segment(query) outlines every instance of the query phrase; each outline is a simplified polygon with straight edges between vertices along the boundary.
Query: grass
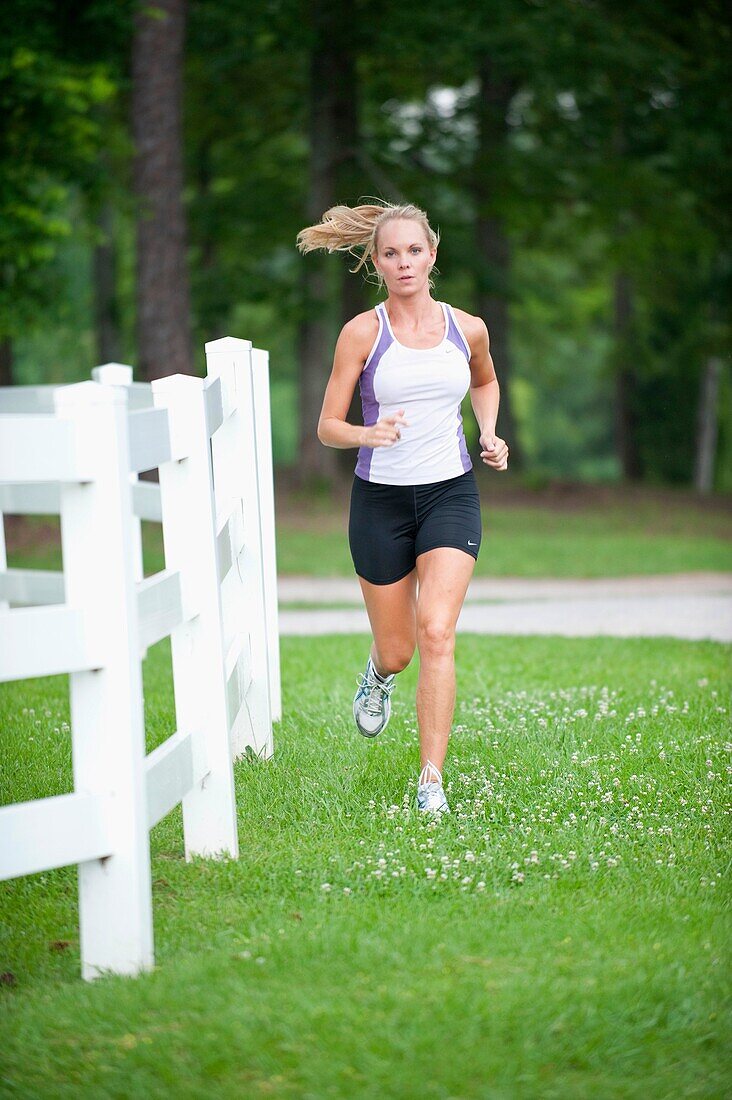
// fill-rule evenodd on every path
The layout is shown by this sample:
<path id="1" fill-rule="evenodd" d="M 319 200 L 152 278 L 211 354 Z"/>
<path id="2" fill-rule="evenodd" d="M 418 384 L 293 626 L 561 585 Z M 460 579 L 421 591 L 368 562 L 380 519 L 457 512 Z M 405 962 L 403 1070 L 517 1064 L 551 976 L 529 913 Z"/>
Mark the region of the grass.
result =
<path id="1" fill-rule="evenodd" d="M 616 514 L 590 511 L 577 514 L 546 511 L 538 508 L 493 508 L 483 506 L 483 538 L 474 576 L 570 577 L 615 576 L 697 570 L 727 570 L 732 566 L 730 547 L 732 524 L 702 522 L 695 532 L 691 516 L 682 528 L 655 527 L 646 515 L 627 510 Z M 283 573 L 348 576 L 354 571 L 347 543 L 347 513 L 329 517 L 314 517 L 306 527 L 278 523 L 278 570 Z"/>
<path id="2" fill-rule="evenodd" d="M 662 639 L 459 636 L 457 640 L 458 701 L 445 774 L 453 815 L 439 822 L 420 819 L 412 810 L 418 762 L 414 699 L 418 660 L 399 676 L 392 722 L 381 738 L 367 742 L 353 730 L 349 703 L 368 648 L 365 636 L 282 639 L 283 721 L 276 728 L 274 758 L 236 764 L 241 852 L 239 861 L 184 861 L 179 808 L 151 832 L 157 968 L 137 980 L 108 978 L 89 985 L 80 980 L 74 867 L 0 885 L 2 1044 L 0 1095 L 33 1097 L 449 1097 L 530 1098 L 721 1097 L 730 1093 L 729 896 L 730 646 Z M 71 787 L 66 677 L 5 685 L 0 691 L 0 801 L 63 793 Z M 168 641 L 151 650 L 144 667 L 149 750 L 174 729 Z"/>

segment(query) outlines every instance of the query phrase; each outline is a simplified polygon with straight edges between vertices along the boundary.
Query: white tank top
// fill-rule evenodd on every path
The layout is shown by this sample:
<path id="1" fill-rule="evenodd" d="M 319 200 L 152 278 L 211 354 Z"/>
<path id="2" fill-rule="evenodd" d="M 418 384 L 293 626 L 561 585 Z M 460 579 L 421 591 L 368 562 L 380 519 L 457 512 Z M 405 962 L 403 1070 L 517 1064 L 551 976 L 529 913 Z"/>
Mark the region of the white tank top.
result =
<path id="1" fill-rule="evenodd" d="M 401 438 L 388 447 L 359 447 L 355 474 L 364 480 L 392 485 L 410 485 L 431 483 L 459 476 L 473 467 L 464 437 L 460 406 L 470 386 L 470 348 L 450 305 L 440 302 L 445 320 L 444 337 L 437 346 L 429 349 L 413 349 L 400 344 L 394 336 L 384 303 L 376 305 L 379 324 L 378 334 L 364 366 L 359 381 L 364 425 L 369 426 L 403 408 L 408 427 L 401 427 Z"/>

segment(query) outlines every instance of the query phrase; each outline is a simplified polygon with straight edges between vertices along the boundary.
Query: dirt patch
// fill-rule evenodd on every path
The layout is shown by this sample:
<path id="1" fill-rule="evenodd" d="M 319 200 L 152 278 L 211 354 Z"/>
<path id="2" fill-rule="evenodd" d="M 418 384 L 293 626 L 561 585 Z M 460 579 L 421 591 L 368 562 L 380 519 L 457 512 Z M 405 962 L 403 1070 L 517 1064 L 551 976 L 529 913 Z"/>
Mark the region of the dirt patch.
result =
<path id="1" fill-rule="evenodd" d="M 44 517 L 20 515 L 4 515 L 6 545 L 8 553 L 15 552 L 31 552 L 38 547 L 60 542 L 60 523 L 58 517 Z"/>

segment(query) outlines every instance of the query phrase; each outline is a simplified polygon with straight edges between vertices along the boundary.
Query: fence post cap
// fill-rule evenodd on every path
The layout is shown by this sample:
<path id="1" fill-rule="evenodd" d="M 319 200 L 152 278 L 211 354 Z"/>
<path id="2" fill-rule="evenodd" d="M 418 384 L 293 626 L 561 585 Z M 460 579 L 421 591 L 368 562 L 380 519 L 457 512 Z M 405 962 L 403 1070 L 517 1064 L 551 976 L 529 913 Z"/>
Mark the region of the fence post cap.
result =
<path id="1" fill-rule="evenodd" d="M 204 379 L 196 375 L 185 374 L 177 373 L 179 374 L 168 375 L 152 380 L 151 385 L 152 394 L 163 393 L 170 390 L 177 390 L 183 388 L 193 391 L 202 389 L 204 384 Z"/>
<path id="2" fill-rule="evenodd" d="M 239 353 L 248 351 L 252 346 L 252 341 L 231 337 L 223 337 L 223 338 L 205 343 L 205 351 L 207 355 L 218 354 Z"/>
<path id="3" fill-rule="evenodd" d="M 126 387 L 104 384 L 90 380 L 85 380 L 80 382 L 61 386 L 53 392 L 55 409 L 70 409 L 78 407 L 98 405 L 128 405 L 128 393 Z"/>
<path id="4" fill-rule="evenodd" d="M 91 372 L 93 380 L 105 384 L 116 384 L 127 385 L 133 382 L 133 367 L 129 365 L 113 362 L 110 362 L 93 367 Z"/>

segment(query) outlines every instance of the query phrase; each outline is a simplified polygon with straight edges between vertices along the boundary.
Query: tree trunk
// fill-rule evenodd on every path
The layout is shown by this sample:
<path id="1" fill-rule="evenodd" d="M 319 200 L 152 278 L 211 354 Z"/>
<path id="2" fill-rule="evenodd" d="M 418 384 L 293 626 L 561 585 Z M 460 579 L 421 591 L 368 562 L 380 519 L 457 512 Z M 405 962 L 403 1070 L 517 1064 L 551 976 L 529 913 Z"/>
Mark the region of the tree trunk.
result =
<path id="1" fill-rule="evenodd" d="M 93 262 L 93 275 L 94 315 L 98 363 L 119 362 L 121 357 L 121 343 L 119 327 L 119 312 L 116 285 L 116 256 L 113 229 L 113 210 L 111 204 L 106 202 L 97 215 L 97 227 L 105 234 L 105 240 L 94 247 Z"/>
<path id="2" fill-rule="evenodd" d="M 498 73 L 489 55 L 481 55 L 478 65 L 480 88 L 477 103 L 477 129 L 478 143 L 471 181 L 475 206 L 476 276 L 476 312 L 486 323 L 490 338 L 490 349 L 500 387 L 500 406 L 496 428 L 497 435 L 506 440 L 510 449 L 510 467 L 515 470 L 523 469 L 524 459 L 518 436 L 512 401 L 512 366 L 509 342 L 509 307 L 511 272 L 510 242 L 504 232 L 501 220 L 495 211 L 495 188 L 501 173 L 501 151 L 506 145 L 508 130 L 506 120 L 507 111 L 516 87 L 516 82 Z"/>
<path id="3" fill-rule="evenodd" d="M 310 60 L 310 94 L 309 130 L 310 154 L 307 217 L 310 224 L 319 221 L 325 211 L 337 201 L 348 202 L 348 197 L 338 191 L 339 158 L 352 156 L 350 145 L 354 132 L 354 108 L 345 101 L 354 86 L 353 32 L 354 16 L 351 0 L 317 0 L 311 12 L 315 38 Z M 326 447 L 317 439 L 317 426 L 333 353 L 328 322 L 328 263 L 338 262 L 326 254 L 312 253 L 304 258 L 302 268 L 303 313 L 298 332 L 299 384 L 299 479 L 302 485 L 320 477 L 331 483 L 339 470 L 336 449 Z"/>
<path id="4" fill-rule="evenodd" d="M 702 494 L 710 494 L 713 489 L 718 426 L 717 404 L 722 366 L 722 359 L 712 355 L 707 360 L 702 376 L 697 421 L 696 459 L 695 463 L 694 480 L 695 489 Z"/>
<path id="5" fill-rule="evenodd" d="M 135 151 L 132 180 L 138 204 L 137 239 L 137 330 L 139 370 L 145 380 L 176 373 L 194 373 L 190 329 L 190 299 L 187 267 L 185 215 L 182 200 L 183 176 L 182 123 L 182 77 L 187 0 L 152 0 L 135 11 L 132 56 L 132 128 Z"/>
<path id="6" fill-rule="evenodd" d="M 632 351 L 631 330 L 633 318 L 633 289 L 630 277 L 625 272 L 619 272 L 614 279 L 614 330 L 618 361 L 615 376 L 615 435 L 617 451 L 623 478 L 630 481 L 640 481 L 642 476 L 642 465 L 637 442 L 636 405 L 636 379 L 632 361 Z"/>
<path id="7" fill-rule="evenodd" d="M 359 123 L 359 91 L 356 58 L 352 49 L 353 34 L 349 36 L 347 26 L 343 46 L 339 53 L 340 72 L 336 73 L 334 109 L 335 113 L 336 157 L 335 186 L 338 199 L 350 205 L 357 204 L 363 193 L 364 172 L 360 158 L 361 138 Z M 341 326 L 358 314 L 368 309 L 370 304 L 364 268 L 354 275 L 349 269 L 355 265 L 355 258 L 348 255 L 342 266 L 341 297 Z M 351 476 L 355 468 L 357 453 L 355 447 L 336 451 L 337 464 L 340 474 Z M 347 415 L 350 424 L 363 424 L 359 385 L 356 384 Z"/>
<path id="8" fill-rule="evenodd" d="M 13 369 L 13 346 L 10 337 L 4 337 L 0 339 L 0 386 L 10 386 L 14 384 Z"/>

